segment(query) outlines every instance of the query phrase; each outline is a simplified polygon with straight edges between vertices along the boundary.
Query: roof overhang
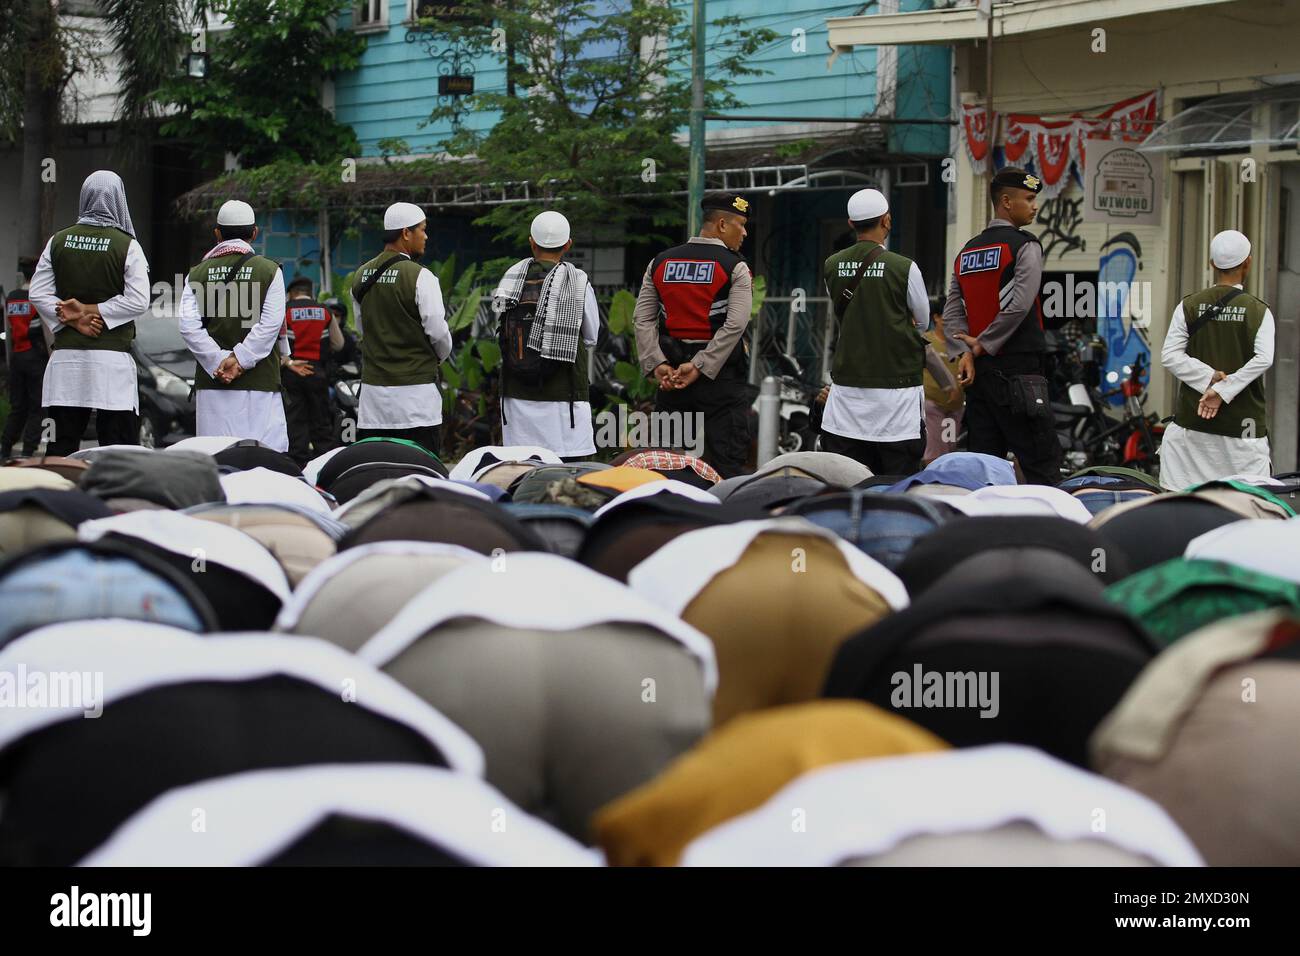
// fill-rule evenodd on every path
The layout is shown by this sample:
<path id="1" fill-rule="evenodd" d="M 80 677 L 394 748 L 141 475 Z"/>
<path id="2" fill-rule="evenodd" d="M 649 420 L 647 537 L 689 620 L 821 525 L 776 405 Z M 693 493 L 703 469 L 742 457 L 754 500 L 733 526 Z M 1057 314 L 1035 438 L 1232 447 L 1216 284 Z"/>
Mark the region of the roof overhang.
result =
<path id="1" fill-rule="evenodd" d="M 951 45 L 985 40 L 988 32 L 987 19 L 973 6 L 892 14 L 828 18 L 829 44 L 834 49 L 846 49 L 856 46 L 920 45 L 927 44 Z M 1100 21 L 1159 13 L 1173 13 L 1195 7 L 1237 2 L 1233 0 L 1011 0 L 994 4 L 994 37 L 1006 37 L 1071 27 L 1094 26 Z"/>
<path id="2" fill-rule="evenodd" d="M 1154 130 L 1138 148 L 1139 152 L 1193 152 L 1230 149 L 1237 150 L 1266 146 L 1291 146 L 1300 148 L 1300 84 L 1283 85 L 1221 95 L 1186 108 Z M 1269 107 L 1264 117 L 1256 117 L 1256 107 Z"/>

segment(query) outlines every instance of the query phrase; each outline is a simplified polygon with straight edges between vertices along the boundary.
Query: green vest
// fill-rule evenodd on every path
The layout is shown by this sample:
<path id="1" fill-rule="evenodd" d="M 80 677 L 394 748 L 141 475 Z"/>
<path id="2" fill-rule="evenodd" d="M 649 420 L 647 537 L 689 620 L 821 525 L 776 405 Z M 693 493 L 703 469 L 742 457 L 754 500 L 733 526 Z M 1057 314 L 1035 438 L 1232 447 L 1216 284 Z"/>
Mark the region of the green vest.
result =
<path id="1" fill-rule="evenodd" d="M 1186 354 L 1230 375 L 1254 355 L 1254 342 L 1268 305 L 1245 292 L 1233 299 L 1215 319 L 1206 324 L 1187 340 Z M 1190 430 L 1233 438 L 1261 438 L 1267 436 L 1266 405 L 1263 376 L 1260 375 L 1230 402 L 1224 402 L 1213 419 L 1204 419 L 1197 415 L 1197 406 L 1202 393 L 1179 381 L 1175 417 L 1176 423 Z M 1232 287 L 1214 286 L 1183 298 L 1182 305 L 1185 322 L 1189 328 L 1202 312 L 1223 297 Z"/>
<path id="2" fill-rule="evenodd" d="M 542 401 L 569 402 L 588 401 L 588 374 L 589 364 L 587 347 L 580 338 L 574 363 L 543 360 L 544 371 L 541 383 L 537 385 L 517 377 L 506 376 L 504 380 L 503 397 L 528 401 Z M 529 268 L 525 281 L 540 284 L 556 263 L 534 259 Z"/>
<path id="3" fill-rule="evenodd" d="M 125 267 L 127 254 L 132 238 L 126 233 L 116 228 L 79 224 L 57 232 L 50 241 L 51 264 L 55 275 L 56 293 L 59 299 L 76 299 L 85 304 L 100 304 L 125 292 Z M 54 335 L 53 349 L 62 349 L 128 351 L 135 336 L 135 325 L 132 321 L 104 331 L 97 337 L 86 336 L 70 326 L 61 326 Z"/>
<path id="4" fill-rule="evenodd" d="M 206 331 L 223 350 L 231 350 L 244 339 L 260 318 L 265 297 L 279 269 L 278 263 L 257 255 L 245 261 L 226 287 L 219 284 L 243 253 L 232 254 L 205 260 L 192 268 L 188 275 L 188 284 L 194 291 Z M 194 383 L 195 389 L 280 391 L 281 385 L 278 350 L 273 346 L 269 354 L 229 384 L 216 381 L 197 362 Z"/>
<path id="5" fill-rule="evenodd" d="M 433 345 L 426 334 L 416 303 L 416 288 L 422 267 L 411 259 L 403 258 L 387 268 L 366 293 L 360 304 L 362 319 L 362 384 L 381 386 L 402 386 L 435 383 L 440 364 Z M 386 260 L 395 254 L 385 251 L 360 267 L 355 276 L 351 290 L 354 298 L 358 287 Z"/>
<path id="6" fill-rule="evenodd" d="M 859 284 L 856 278 L 865 257 L 880 244 L 870 241 L 862 241 L 826 259 L 823 275 L 826 287 L 833 303 L 837 302 L 846 288 L 856 287 L 842 319 L 832 362 L 832 380 L 836 385 L 859 388 L 904 388 L 921 386 L 923 382 L 925 339 L 915 326 L 907 300 L 908 279 L 912 261 L 888 250 L 874 262 Z"/>

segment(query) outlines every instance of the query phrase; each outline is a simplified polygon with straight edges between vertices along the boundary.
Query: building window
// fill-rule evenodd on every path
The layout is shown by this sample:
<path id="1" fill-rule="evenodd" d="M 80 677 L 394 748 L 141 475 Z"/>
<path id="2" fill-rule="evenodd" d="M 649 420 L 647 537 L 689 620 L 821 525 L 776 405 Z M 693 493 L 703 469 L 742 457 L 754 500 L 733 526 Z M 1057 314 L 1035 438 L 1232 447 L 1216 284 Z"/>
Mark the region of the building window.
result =
<path id="1" fill-rule="evenodd" d="M 353 29 L 358 32 L 375 32 L 386 30 L 388 25 L 387 16 L 387 10 L 388 0 L 363 0 L 354 7 Z"/>

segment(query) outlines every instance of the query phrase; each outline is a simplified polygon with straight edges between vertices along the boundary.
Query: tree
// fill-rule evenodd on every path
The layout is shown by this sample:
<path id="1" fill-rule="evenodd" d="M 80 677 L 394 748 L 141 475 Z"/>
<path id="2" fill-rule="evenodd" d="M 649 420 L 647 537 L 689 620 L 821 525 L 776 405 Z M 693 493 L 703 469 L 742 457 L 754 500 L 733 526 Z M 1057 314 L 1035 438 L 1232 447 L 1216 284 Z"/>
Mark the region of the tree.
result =
<path id="1" fill-rule="evenodd" d="M 233 152 L 243 165 L 257 166 L 279 160 L 312 162 L 357 155 L 361 149 L 351 128 L 337 121 L 320 103 L 321 82 L 336 73 L 357 68 L 366 41 L 349 31 L 334 31 L 333 18 L 352 5 L 346 0 L 211 0 L 210 9 L 225 16 L 232 26 L 207 45 L 210 59 L 207 76 L 202 80 L 173 76 L 161 83 L 153 102 L 178 109 L 161 126 L 161 133 L 187 141 L 198 155 L 219 156 Z"/>
<path id="2" fill-rule="evenodd" d="M 205 0 L 103 0 L 72 5 L 58 0 L 0 0 L 0 143 L 21 143 L 19 249 L 34 256 L 51 230 L 57 183 L 58 129 L 76 107 L 66 94 L 73 77 L 85 72 L 103 73 L 105 55 L 113 55 L 121 66 L 121 88 L 124 122 L 135 123 L 145 116 L 139 106 L 155 87 L 158 77 L 177 70 L 181 36 L 202 12 Z M 95 29 L 72 24 L 71 16 L 102 18 L 107 30 L 107 43 Z"/>
<path id="3" fill-rule="evenodd" d="M 524 245 L 532 215 L 543 208 L 558 208 L 576 222 L 624 226 L 626 241 L 669 240 L 655 231 L 682 223 L 681 199 L 670 194 L 685 191 L 686 147 L 673 139 L 687 124 L 690 102 L 691 27 L 681 8 L 660 0 L 514 0 L 505 4 L 488 0 L 468 0 L 457 4 L 458 19 L 435 24 L 449 41 L 506 56 L 509 83 L 505 89 L 480 92 L 461 103 L 449 102 L 433 110 L 428 121 L 456 120 L 465 109 L 500 113 L 500 118 L 486 134 L 459 125 L 442 145 L 453 156 L 474 155 L 484 166 L 485 178 L 500 182 L 530 182 L 533 188 L 531 203 L 498 205 L 477 221 L 497 228 L 503 240 Z M 770 29 L 742 29 L 740 17 L 714 19 L 706 85 L 707 109 L 720 110 L 739 104 L 728 88 L 736 77 L 764 72 L 748 65 L 757 50 L 777 37 Z M 639 234 L 632 224 L 645 218 L 652 221 L 651 234 Z"/>

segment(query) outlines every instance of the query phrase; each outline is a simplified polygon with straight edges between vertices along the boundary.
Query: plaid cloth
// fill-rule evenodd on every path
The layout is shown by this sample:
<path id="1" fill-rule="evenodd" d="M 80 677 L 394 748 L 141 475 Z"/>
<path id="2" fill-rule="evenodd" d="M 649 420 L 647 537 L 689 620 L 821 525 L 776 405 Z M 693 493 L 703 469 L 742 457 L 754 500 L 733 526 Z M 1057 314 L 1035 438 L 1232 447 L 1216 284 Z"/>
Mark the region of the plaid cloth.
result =
<path id="1" fill-rule="evenodd" d="M 203 260 L 234 254 L 243 254 L 253 251 L 252 247 L 247 241 L 240 239 L 233 239 L 223 241 L 215 246 L 203 256 Z"/>
<path id="2" fill-rule="evenodd" d="M 702 478 L 716 484 L 722 480 L 720 474 L 711 466 L 698 458 L 669 452 L 656 450 L 641 452 L 627 459 L 623 464 L 627 467 L 647 469 L 661 472 L 668 471 L 677 471 L 689 468 Z"/>
<path id="3" fill-rule="evenodd" d="M 580 336 L 588 278 L 584 271 L 561 261 L 549 271 L 540 288 L 536 314 L 527 346 L 540 353 L 543 358 L 573 363 L 576 359 Z M 493 296 L 493 308 L 498 316 L 518 304 L 532 259 L 528 257 L 507 270 Z"/>

